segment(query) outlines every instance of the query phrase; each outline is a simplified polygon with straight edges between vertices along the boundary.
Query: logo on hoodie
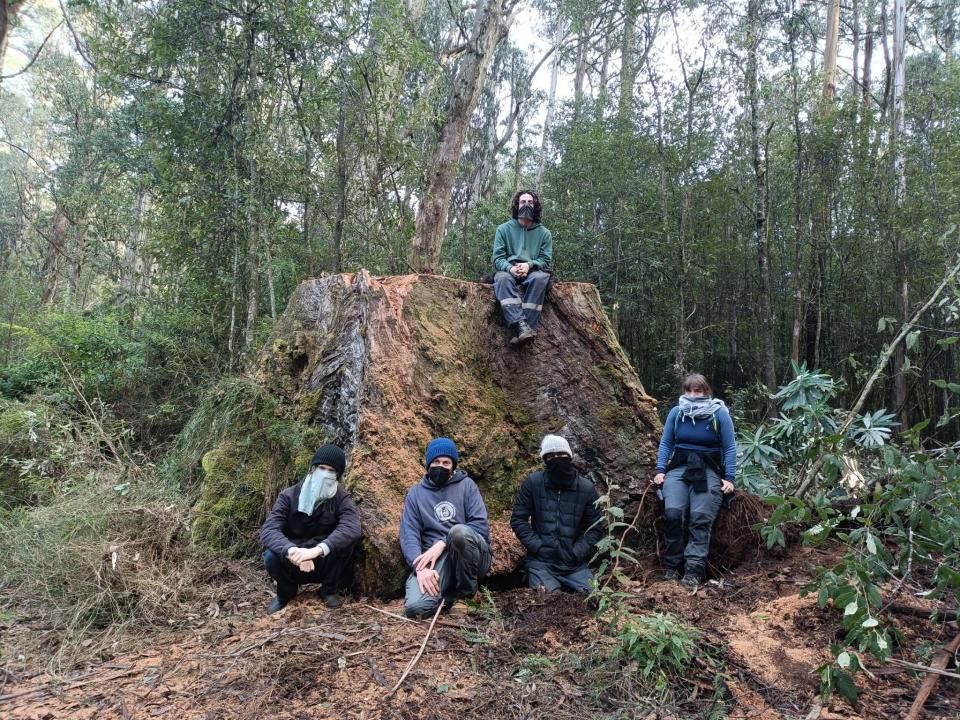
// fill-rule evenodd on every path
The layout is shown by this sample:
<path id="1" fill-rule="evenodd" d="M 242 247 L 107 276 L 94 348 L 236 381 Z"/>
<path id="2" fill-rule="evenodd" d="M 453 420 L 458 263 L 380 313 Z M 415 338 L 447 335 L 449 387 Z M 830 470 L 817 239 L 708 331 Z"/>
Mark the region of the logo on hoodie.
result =
<path id="1" fill-rule="evenodd" d="M 456 517 L 456 508 L 454 504 L 446 500 L 439 503 L 434 506 L 434 512 L 436 517 L 439 522 L 444 523 L 454 520 Z"/>

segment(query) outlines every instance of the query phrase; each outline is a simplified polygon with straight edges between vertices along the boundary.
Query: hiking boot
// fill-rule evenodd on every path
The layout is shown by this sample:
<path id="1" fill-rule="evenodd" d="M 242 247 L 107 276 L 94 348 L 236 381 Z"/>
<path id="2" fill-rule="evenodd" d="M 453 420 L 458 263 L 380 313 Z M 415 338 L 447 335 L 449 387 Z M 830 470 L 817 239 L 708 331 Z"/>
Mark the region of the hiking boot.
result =
<path id="1" fill-rule="evenodd" d="M 451 617 L 465 617 L 470 613 L 470 609 L 464 600 L 460 599 L 455 600 L 445 600 L 445 608 Z"/>
<path id="2" fill-rule="evenodd" d="M 511 326 L 514 330 L 516 336 L 510 340 L 510 344 L 517 347 L 524 345 L 532 341 L 536 336 L 536 332 L 530 328 L 525 320 L 521 320 Z"/>
<path id="3" fill-rule="evenodd" d="M 271 615 L 283 609 L 287 603 L 287 602 L 280 599 L 279 596 L 275 596 L 269 604 L 266 609 L 267 614 Z"/>
<path id="4" fill-rule="evenodd" d="M 668 568 L 664 570 L 662 578 L 665 581 L 677 581 L 681 579 L 681 575 L 678 569 L 672 568 Z"/>
<path id="5" fill-rule="evenodd" d="M 327 608 L 336 609 L 342 607 L 344 600 L 340 595 L 333 593 L 325 594 L 327 593 L 321 593 L 321 598 Z"/>
<path id="6" fill-rule="evenodd" d="M 695 589 L 701 584 L 701 578 L 696 574 L 687 572 L 680 581 L 680 584 L 684 587 Z"/>

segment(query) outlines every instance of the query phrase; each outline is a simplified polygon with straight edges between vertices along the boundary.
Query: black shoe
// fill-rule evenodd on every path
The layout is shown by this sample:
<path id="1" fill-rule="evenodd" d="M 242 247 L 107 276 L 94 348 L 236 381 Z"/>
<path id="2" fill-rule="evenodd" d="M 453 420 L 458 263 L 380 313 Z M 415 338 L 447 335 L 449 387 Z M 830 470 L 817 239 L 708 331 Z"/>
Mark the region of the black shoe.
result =
<path id="1" fill-rule="evenodd" d="M 321 594 L 321 598 L 327 608 L 336 609 L 341 607 L 344 601 L 342 597 L 334 593 L 328 594 Z"/>
<path id="2" fill-rule="evenodd" d="M 665 581 L 676 581 L 680 580 L 681 576 L 679 569 L 669 568 L 664 570 L 662 578 Z"/>
<path id="3" fill-rule="evenodd" d="M 695 589 L 701 584 L 701 579 L 697 574 L 687 572 L 680 581 L 681 585 L 688 588 Z"/>
<path id="4" fill-rule="evenodd" d="M 530 328 L 525 320 L 521 320 L 511 326 L 516 334 L 516 336 L 510 340 L 510 344 L 518 347 L 532 341 L 536 336 L 536 332 Z"/>
<path id="5" fill-rule="evenodd" d="M 267 607 L 266 611 L 268 615 L 273 614 L 283 609 L 287 603 L 286 601 L 283 601 L 277 596 L 272 600 Z"/>

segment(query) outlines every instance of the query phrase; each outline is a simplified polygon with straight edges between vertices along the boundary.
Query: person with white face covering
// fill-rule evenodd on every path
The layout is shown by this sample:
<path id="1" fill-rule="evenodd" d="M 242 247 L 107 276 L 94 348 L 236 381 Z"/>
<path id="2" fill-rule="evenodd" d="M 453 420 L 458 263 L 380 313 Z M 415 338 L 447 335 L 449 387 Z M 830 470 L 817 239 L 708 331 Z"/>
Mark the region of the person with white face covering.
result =
<path id="1" fill-rule="evenodd" d="M 340 578 L 350 559 L 356 542 L 360 539 L 361 531 L 359 513 L 349 494 L 341 487 L 339 481 L 345 471 L 346 459 L 343 450 L 333 445 L 326 445 L 317 450 L 312 460 L 310 469 L 303 481 L 281 492 L 261 530 L 261 539 L 266 548 L 263 559 L 267 571 L 277 583 L 277 595 L 267 608 L 268 615 L 280 610 L 297 594 L 300 584 L 321 583 L 321 599 L 328 608 L 339 608 L 344 600 L 336 593 Z"/>
<path id="2" fill-rule="evenodd" d="M 696 588 L 705 576 L 712 527 L 723 502 L 723 495 L 733 494 L 736 469 L 736 446 L 734 428 L 730 414 L 723 401 L 713 398 L 709 382 L 700 374 L 690 374 L 683 381 L 683 394 L 666 419 L 658 453 L 657 472 L 652 482 L 660 486 L 664 504 L 666 539 L 663 557 L 665 580 L 679 580 L 684 587 Z"/>

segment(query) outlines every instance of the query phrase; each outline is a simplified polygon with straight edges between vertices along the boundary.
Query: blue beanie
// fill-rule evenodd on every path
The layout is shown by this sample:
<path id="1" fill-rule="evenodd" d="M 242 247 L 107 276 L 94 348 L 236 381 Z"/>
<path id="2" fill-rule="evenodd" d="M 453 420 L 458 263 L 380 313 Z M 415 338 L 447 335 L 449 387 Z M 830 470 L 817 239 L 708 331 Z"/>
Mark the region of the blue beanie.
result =
<path id="1" fill-rule="evenodd" d="M 454 442 L 450 438 L 441 437 L 433 440 L 428 444 L 425 459 L 425 466 L 428 467 L 437 457 L 446 456 L 452 459 L 454 466 L 458 464 L 459 460 L 457 448 Z"/>

